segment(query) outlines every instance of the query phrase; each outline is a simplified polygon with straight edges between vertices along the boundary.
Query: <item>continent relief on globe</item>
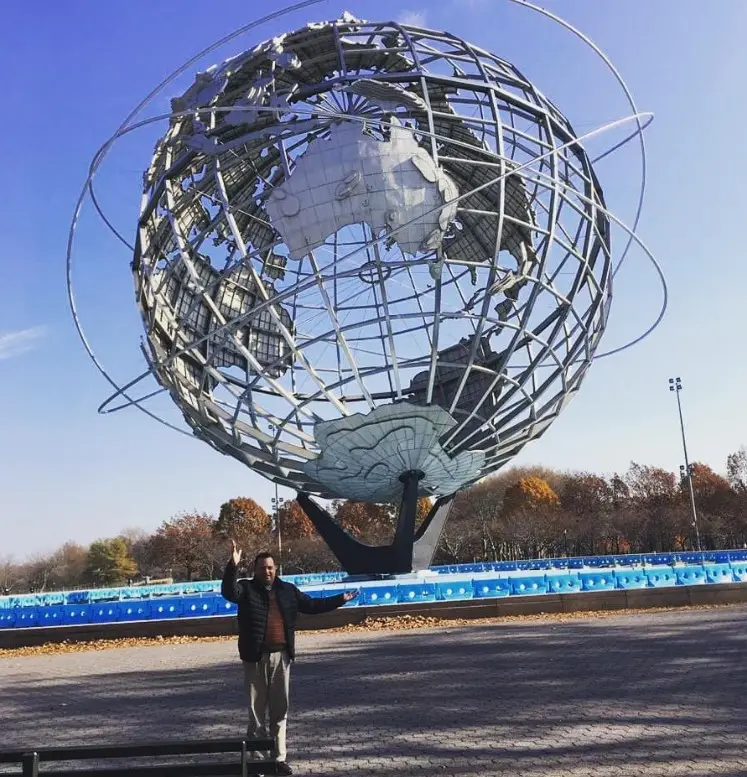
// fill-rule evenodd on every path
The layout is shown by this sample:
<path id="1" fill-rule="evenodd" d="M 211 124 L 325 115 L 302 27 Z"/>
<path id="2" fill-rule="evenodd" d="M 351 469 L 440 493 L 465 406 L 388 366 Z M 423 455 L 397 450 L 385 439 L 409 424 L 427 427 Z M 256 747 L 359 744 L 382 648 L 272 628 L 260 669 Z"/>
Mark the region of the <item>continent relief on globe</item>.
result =
<path id="1" fill-rule="evenodd" d="M 266 210 L 288 248 L 291 259 L 300 260 L 312 250 L 322 245 L 342 227 L 359 223 L 367 223 L 376 238 L 386 229 L 404 253 L 411 255 L 440 249 L 445 231 L 456 215 L 458 191 L 456 184 L 417 143 L 411 131 L 392 116 L 390 138 L 379 140 L 366 133 L 362 122 L 348 121 L 331 125 L 329 138 L 312 141 L 287 180 L 273 190 L 266 203 Z"/>

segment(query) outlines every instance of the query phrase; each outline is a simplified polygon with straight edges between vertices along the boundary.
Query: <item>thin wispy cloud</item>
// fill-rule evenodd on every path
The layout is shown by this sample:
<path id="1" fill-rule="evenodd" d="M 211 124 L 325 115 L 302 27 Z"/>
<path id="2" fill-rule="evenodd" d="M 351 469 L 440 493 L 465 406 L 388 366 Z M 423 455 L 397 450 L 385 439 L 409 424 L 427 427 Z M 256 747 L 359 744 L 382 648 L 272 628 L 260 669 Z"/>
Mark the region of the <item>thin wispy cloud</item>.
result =
<path id="1" fill-rule="evenodd" d="M 426 26 L 427 18 L 427 13 L 425 9 L 419 10 L 407 10 L 402 13 L 397 20 L 400 23 L 420 27 Z"/>
<path id="2" fill-rule="evenodd" d="M 39 326 L 11 332 L 0 333 L 0 360 L 4 360 L 12 358 L 34 349 L 37 345 L 39 341 L 46 333 L 46 327 L 42 326 Z"/>

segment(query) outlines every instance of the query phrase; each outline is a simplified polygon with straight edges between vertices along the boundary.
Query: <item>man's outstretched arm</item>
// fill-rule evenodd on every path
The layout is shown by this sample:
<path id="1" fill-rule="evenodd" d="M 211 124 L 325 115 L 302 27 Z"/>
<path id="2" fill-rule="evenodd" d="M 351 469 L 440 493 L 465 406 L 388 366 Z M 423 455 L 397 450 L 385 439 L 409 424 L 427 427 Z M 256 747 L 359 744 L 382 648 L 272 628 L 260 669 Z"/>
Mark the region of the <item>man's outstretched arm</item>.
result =
<path id="1" fill-rule="evenodd" d="M 348 602 L 354 599 L 359 595 L 359 591 L 347 591 L 341 594 L 329 597 L 313 598 L 295 588 L 298 605 L 298 610 L 300 613 L 312 615 L 325 613 L 338 608 Z"/>
<path id="2" fill-rule="evenodd" d="M 237 581 L 237 568 L 242 556 L 242 551 L 237 548 L 235 541 L 232 540 L 232 554 L 225 568 L 221 588 L 221 595 L 229 601 L 236 603 L 241 599 L 242 593 Z"/>

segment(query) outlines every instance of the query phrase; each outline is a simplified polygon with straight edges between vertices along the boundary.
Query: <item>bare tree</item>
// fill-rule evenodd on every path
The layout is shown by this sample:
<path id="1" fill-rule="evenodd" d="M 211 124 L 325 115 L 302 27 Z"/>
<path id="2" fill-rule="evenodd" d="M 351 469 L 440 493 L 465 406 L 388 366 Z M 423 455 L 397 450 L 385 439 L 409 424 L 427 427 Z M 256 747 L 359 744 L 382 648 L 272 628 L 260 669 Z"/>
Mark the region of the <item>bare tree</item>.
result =
<path id="1" fill-rule="evenodd" d="M 14 591 L 22 578 L 22 572 L 21 567 L 11 555 L 0 557 L 0 594 L 10 593 Z"/>

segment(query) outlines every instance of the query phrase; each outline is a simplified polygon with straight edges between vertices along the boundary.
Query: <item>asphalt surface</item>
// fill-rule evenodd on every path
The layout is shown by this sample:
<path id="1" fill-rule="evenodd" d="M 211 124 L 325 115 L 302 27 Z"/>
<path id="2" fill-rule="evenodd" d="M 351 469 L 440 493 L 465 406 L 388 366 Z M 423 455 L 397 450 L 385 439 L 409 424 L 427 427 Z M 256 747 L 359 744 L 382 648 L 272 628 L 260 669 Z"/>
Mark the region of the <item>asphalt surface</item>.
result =
<path id="1" fill-rule="evenodd" d="M 299 633 L 299 658 L 292 670 L 288 758 L 297 775 L 405 775 L 531 775 L 535 777 L 646 777 L 710 775 L 741 777 L 747 776 L 747 606 L 553 621 L 516 622 L 395 632 Z M 220 642 L 138 647 L 55 655 L 0 658 L 0 747 L 242 736 L 246 726 L 240 667 L 233 640 Z"/>

